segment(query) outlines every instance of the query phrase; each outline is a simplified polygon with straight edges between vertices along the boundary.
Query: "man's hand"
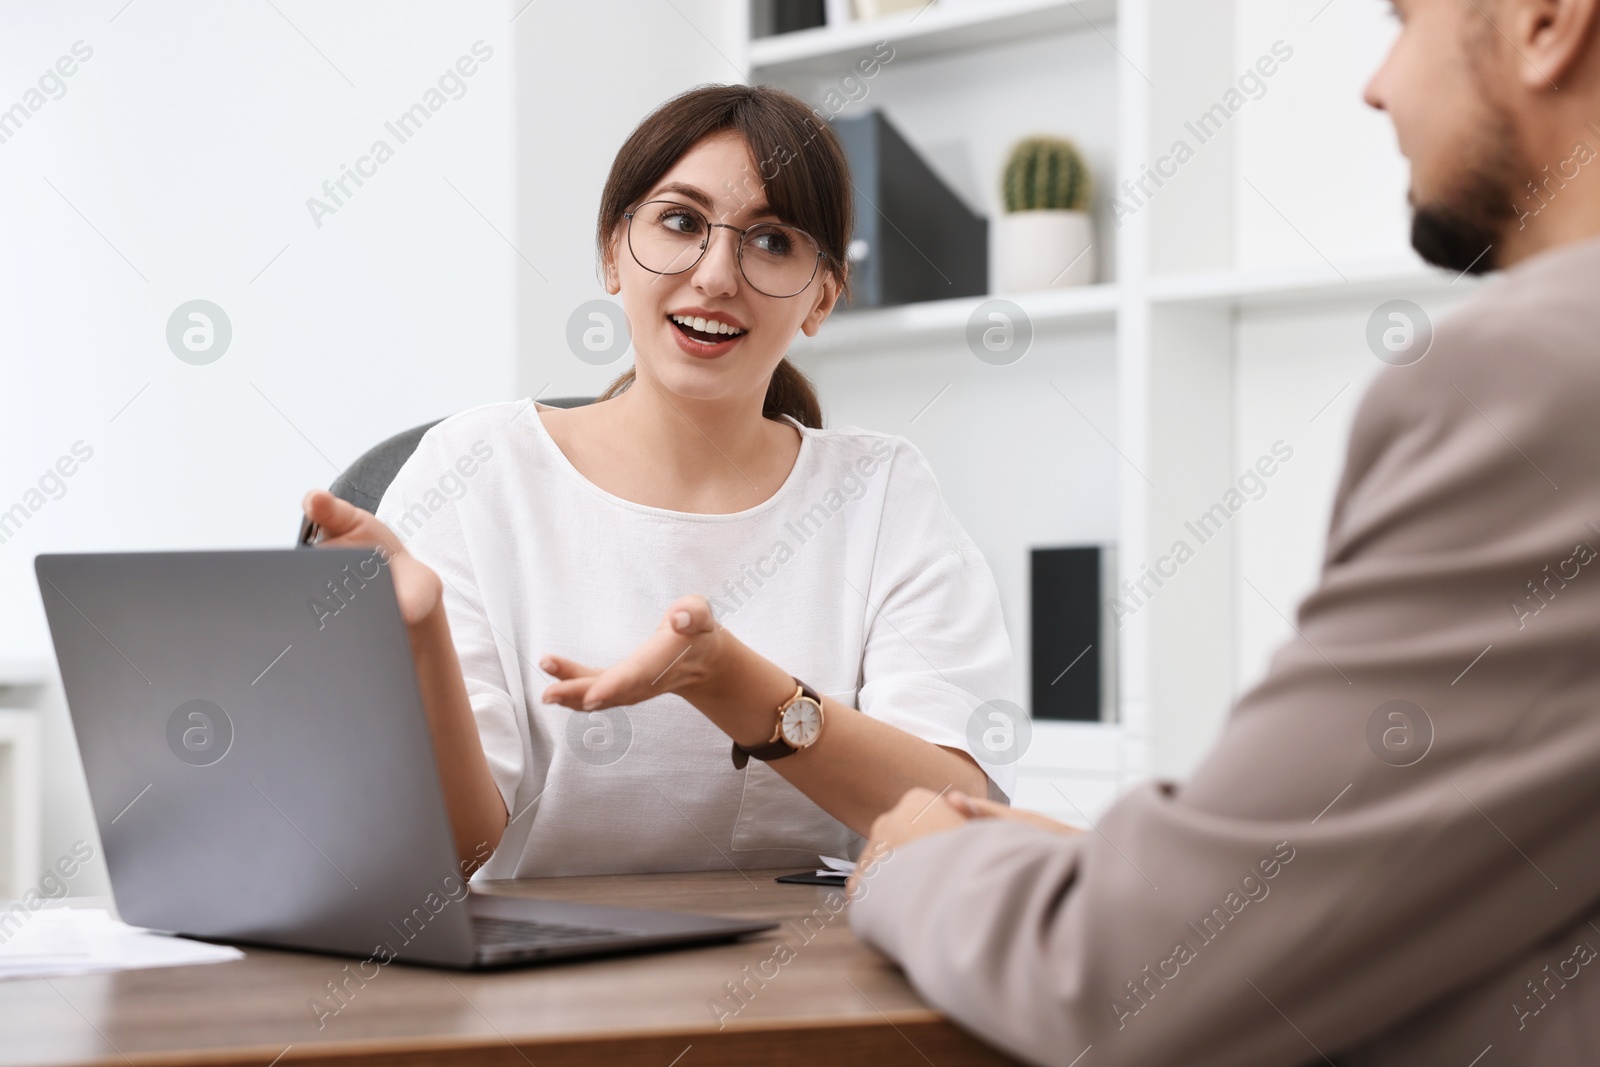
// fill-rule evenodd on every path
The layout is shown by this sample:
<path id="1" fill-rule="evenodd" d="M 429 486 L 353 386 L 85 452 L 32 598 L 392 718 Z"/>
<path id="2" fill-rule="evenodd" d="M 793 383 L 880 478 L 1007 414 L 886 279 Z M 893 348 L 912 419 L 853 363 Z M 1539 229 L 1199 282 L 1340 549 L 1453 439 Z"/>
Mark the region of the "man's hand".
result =
<path id="1" fill-rule="evenodd" d="M 853 900 L 858 898 L 864 880 L 872 877 L 880 863 L 889 861 L 897 848 L 917 839 L 961 826 L 975 819 L 999 819 L 1020 822 L 1059 834 L 1074 834 L 1083 832 L 1078 828 L 1049 818 L 1036 812 L 1014 809 L 987 799 L 975 798 L 955 789 L 936 794 L 926 788 L 913 788 L 905 793 L 896 805 L 873 822 L 867 843 L 847 884 L 847 895 Z"/>
<path id="2" fill-rule="evenodd" d="M 1082 832 L 1080 828 L 1063 823 L 1033 811 L 1016 809 L 987 799 L 971 797 L 958 791 L 953 790 L 946 794 L 946 799 L 952 808 L 971 818 L 995 818 L 1021 822 L 1056 833 L 1073 834 Z"/>
<path id="3" fill-rule="evenodd" d="M 863 879 L 872 877 L 878 864 L 891 861 L 895 849 L 909 842 L 934 833 L 954 829 L 966 823 L 969 817 L 950 805 L 946 799 L 950 791 L 938 793 L 919 787 L 907 791 L 895 806 L 875 819 L 870 829 L 867 843 L 861 852 L 855 869 L 847 883 L 847 896 L 857 900 Z"/>

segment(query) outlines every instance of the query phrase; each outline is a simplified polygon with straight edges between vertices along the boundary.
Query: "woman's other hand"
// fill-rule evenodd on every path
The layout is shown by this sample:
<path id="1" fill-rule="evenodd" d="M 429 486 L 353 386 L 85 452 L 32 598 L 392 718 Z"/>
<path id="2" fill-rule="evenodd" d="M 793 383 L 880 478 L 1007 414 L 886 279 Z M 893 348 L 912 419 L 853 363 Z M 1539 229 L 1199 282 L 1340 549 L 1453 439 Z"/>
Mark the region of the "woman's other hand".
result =
<path id="1" fill-rule="evenodd" d="M 406 551 L 399 538 L 372 514 L 320 488 L 307 493 L 302 502 L 302 509 L 309 519 L 321 527 L 323 537 L 315 547 L 374 548 L 381 563 L 389 565 L 399 607 L 405 623 L 412 627 L 426 618 L 439 606 L 442 596 L 442 581 L 435 572 Z"/>

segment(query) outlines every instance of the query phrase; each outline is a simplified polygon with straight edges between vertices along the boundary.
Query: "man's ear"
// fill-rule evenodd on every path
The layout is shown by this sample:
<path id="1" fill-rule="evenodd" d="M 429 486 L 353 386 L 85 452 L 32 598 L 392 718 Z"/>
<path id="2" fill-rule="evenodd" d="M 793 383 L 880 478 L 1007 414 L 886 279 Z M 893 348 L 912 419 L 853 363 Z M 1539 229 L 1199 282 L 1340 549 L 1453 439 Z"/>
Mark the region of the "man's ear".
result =
<path id="1" fill-rule="evenodd" d="M 806 336 L 815 336 L 821 325 L 831 313 L 839 298 L 842 289 L 839 279 L 830 272 L 825 275 L 816 301 L 800 326 Z"/>
<path id="2" fill-rule="evenodd" d="M 1520 73 L 1524 86 L 1533 91 L 1542 91 L 1558 87 L 1571 80 L 1575 70 L 1595 43 L 1597 10 L 1600 0 L 1515 0 L 1502 9 L 1497 28 L 1501 29 L 1521 54 Z"/>

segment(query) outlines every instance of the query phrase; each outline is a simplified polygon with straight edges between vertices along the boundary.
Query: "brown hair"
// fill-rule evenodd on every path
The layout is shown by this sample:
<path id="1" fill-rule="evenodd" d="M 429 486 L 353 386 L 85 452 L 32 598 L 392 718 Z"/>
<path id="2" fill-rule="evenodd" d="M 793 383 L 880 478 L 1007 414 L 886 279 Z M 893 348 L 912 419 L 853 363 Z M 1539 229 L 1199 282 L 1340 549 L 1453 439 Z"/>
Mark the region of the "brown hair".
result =
<path id="1" fill-rule="evenodd" d="M 824 255 L 824 267 L 838 282 L 843 293 L 848 291 L 847 247 L 852 230 L 852 187 L 845 155 L 834 132 L 818 113 L 792 94 L 770 86 L 708 85 L 688 90 L 661 105 L 638 125 L 617 153 L 602 194 L 597 229 L 597 246 L 602 264 L 609 261 L 614 236 L 626 213 L 691 148 L 708 136 L 729 131 L 742 135 L 758 163 L 759 189 L 745 188 L 748 196 L 763 191 L 772 210 L 779 218 L 812 234 Z M 763 405 L 764 417 L 788 416 L 808 427 L 822 426 L 822 409 L 810 381 L 785 357 L 774 370 Z M 600 399 L 609 399 L 628 389 L 635 379 L 631 368 L 606 388 Z"/>

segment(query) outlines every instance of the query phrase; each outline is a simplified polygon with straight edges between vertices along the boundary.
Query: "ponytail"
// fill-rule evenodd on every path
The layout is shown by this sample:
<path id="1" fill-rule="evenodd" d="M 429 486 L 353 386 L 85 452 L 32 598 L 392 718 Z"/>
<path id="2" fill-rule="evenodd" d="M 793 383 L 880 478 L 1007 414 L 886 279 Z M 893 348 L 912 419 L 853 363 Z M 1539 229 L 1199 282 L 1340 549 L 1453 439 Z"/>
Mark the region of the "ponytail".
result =
<path id="1" fill-rule="evenodd" d="M 787 415 L 803 426 L 814 429 L 822 429 L 823 421 L 821 406 L 812 383 L 791 361 L 784 357 L 776 367 L 770 380 L 763 406 L 763 415 L 769 419 Z"/>
<path id="2" fill-rule="evenodd" d="M 823 420 L 820 402 L 810 380 L 785 357 L 776 367 L 769 382 L 763 405 L 763 416 L 772 419 L 788 416 L 803 426 L 814 429 L 822 428 Z M 612 399 L 631 387 L 635 381 L 635 370 L 631 367 L 604 389 L 596 402 Z"/>

